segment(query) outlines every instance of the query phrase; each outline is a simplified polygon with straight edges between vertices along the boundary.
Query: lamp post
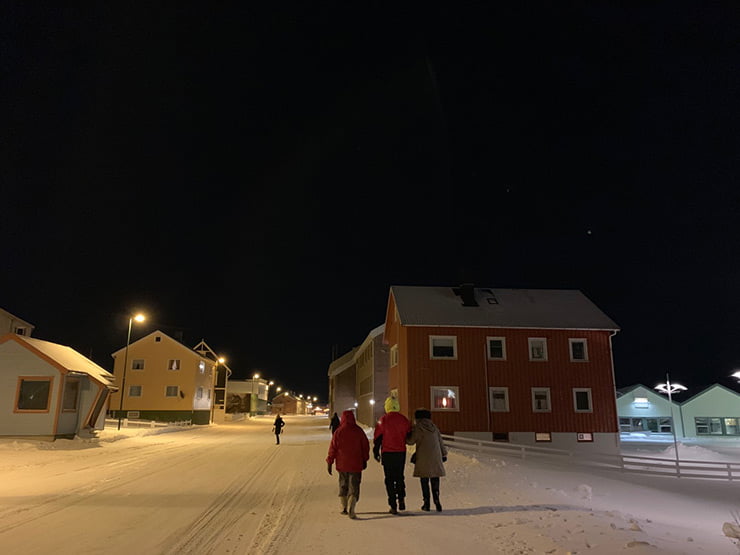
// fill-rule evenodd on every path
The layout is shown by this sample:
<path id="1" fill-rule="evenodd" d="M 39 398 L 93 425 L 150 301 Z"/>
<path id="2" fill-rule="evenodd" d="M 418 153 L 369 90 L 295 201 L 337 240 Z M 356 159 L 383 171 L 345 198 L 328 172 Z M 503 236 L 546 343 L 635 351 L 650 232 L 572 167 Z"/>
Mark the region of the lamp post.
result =
<path id="1" fill-rule="evenodd" d="M 257 404 L 255 396 L 255 381 L 260 377 L 258 373 L 254 373 L 252 377 L 252 395 L 250 399 L 250 416 L 254 416 L 253 412 L 256 412 L 256 408 Z"/>
<path id="2" fill-rule="evenodd" d="M 670 383 L 669 374 L 666 372 L 666 383 L 655 385 L 655 389 L 660 392 L 668 395 L 671 413 L 671 429 L 672 427 L 674 446 L 677 470 L 677 474 L 680 478 L 679 459 L 678 449 L 675 428 L 675 420 L 673 415 L 672 394 L 675 393 L 679 393 L 688 389 L 684 386 L 677 383 Z"/>
<path id="3" fill-rule="evenodd" d="M 129 318 L 127 338 L 124 357 L 122 379 L 120 394 L 118 425 L 117 429 L 120 430 L 122 418 L 123 400 L 125 392 L 125 385 L 127 366 L 128 350 L 130 342 L 132 326 L 133 321 L 142 322 L 146 319 L 143 314 L 137 314 Z"/>

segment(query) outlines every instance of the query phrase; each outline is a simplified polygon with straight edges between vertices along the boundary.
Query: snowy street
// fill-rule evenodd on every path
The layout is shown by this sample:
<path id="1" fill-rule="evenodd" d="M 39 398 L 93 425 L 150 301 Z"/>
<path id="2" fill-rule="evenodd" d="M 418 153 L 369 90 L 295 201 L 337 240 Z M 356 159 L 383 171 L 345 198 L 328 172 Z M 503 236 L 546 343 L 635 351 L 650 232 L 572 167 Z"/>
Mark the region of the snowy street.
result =
<path id="1" fill-rule="evenodd" d="M 336 474 L 328 476 L 325 461 L 330 434 L 326 417 L 288 416 L 281 445 L 275 445 L 271 417 L 204 427 L 176 429 L 105 430 L 98 439 L 48 442 L 0 440 L 0 545 L 4 554 L 129 554 L 292 554 L 465 553 L 632 553 L 684 553 L 731 554 L 739 552 L 730 539 L 722 536 L 722 525 L 740 505 L 740 487 L 735 483 L 656 480 L 612 474 L 597 475 L 576 469 L 547 467 L 543 462 L 496 458 L 452 451 L 441 486 L 442 513 L 420 511 L 421 496 L 412 465 L 406 465 L 407 511 L 397 516 L 387 514 L 382 467 L 371 458 L 364 474 L 356 522 L 339 514 Z"/>

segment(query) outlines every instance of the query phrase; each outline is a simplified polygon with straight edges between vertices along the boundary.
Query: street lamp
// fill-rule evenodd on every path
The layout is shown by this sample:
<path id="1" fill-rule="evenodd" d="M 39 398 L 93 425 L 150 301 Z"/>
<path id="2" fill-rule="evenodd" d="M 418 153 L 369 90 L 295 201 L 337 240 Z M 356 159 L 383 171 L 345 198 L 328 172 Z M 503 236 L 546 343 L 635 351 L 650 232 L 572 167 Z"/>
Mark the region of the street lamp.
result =
<path id="1" fill-rule="evenodd" d="M 120 430 L 121 426 L 123 403 L 123 399 L 125 392 L 125 384 L 127 365 L 128 350 L 130 342 L 132 326 L 133 321 L 142 322 L 145 320 L 145 316 L 139 313 L 129 318 L 128 331 L 124 357 L 122 379 L 120 394 L 119 414 L 118 423 L 118 430 Z"/>
<path id="2" fill-rule="evenodd" d="M 254 412 L 256 412 L 256 408 L 257 404 L 255 396 L 255 381 L 260 377 L 258 373 L 254 373 L 252 377 L 252 395 L 250 399 L 250 415 L 254 417 Z"/>
<path id="3" fill-rule="evenodd" d="M 666 383 L 656 385 L 654 389 L 660 392 L 668 395 L 671 413 L 671 426 L 673 434 L 674 445 L 677 469 L 677 474 L 680 478 L 679 457 L 675 427 L 675 420 L 673 415 L 672 394 L 675 393 L 679 393 L 688 389 L 684 386 L 677 383 L 670 383 L 669 374 L 666 372 Z"/>

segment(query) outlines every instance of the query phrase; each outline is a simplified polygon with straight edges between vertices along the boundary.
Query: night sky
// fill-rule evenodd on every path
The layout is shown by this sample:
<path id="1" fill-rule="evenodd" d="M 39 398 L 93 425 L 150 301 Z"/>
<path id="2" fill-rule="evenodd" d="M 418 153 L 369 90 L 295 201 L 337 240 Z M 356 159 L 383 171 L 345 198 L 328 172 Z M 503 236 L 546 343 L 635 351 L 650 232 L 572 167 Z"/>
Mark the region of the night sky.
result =
<path id="1" fill-rule="evenodd" d="M 129 313 L 145 311 L 150 320 L 133 331 L 134 339 L 157 328 L 193 346 L 202 339 L 227 358 L 238 379 L 257 371 L 288 389 L 326 398 L 328 366 L 335 350 L 342 355 L 383 322 L 390 285 L 418 285 L 580 289 L 623 329 L 614 339 L 616 386 L 655 385 L 669 373 L 694 393 L 740 367 L 740 41 L 740 9 L 737 3 L 521 3 L 438 7 L 371 3 L 236 3 L 225 9 L 205 3 L 98 3 L 81 7 L 23 2 L 2 8 L 0 48 L 1 307 L 35 324 L 35 337 L 71 346 L 109 370 L 112 352 L 124 346 Z"/>

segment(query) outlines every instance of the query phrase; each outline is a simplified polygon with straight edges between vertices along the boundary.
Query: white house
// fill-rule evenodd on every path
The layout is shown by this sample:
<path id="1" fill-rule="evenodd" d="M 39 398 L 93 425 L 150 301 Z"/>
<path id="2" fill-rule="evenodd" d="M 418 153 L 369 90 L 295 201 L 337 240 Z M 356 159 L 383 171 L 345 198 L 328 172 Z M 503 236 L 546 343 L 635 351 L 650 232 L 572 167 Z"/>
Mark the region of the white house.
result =
<path id="1" fill-rule="evenodd" d="M 740 437 L 740 394 L 733 390 L 719 383 L 715 383 L 682 403 L 681 408 L 687 437 Z"/>
<path id="2" fill-rule="evenodd" d="M 619 421 L 620 432 L 632 433 L 636 432 L 673 434 L 673 423 L 675 422 L 677 437 L 684 437 L 684 432 L 681 415 L 681 406 L 674 397 L 670 403 L 667 396 L 657 392 L 652 388 L 639 384 L 617 391 L 617 410 Z"/>

